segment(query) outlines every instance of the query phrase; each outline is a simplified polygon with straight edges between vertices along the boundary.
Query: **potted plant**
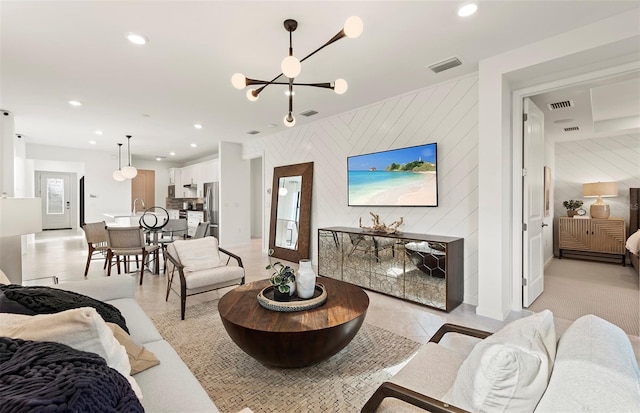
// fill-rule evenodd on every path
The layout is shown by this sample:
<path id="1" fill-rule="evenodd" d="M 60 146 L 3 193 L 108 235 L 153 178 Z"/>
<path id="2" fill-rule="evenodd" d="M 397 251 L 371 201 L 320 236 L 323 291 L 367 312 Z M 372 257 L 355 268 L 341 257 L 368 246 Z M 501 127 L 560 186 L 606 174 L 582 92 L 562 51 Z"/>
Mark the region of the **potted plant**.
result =
<path id="1" fill-rule="evenodd" d="M 577 210 L 583 205 L 583 201 L 579 200 L 568 200 L 570 201 L 565 201 L 564 200 L 563 205 L 567 210 L 567 214 L 570 218 L 577 214 Z"/>
<path id="2" fill-rule="evenodd" d="M 274 289 L 274 301 L 288 301 L 295 291 L 295 273 L 294 269 L 278 261 L 274 263 L 270 264 L 265 267 L 268 270 L 274 270 L 269 280 Z M 274 250 L 269 250 L 269 254 L 270 256 Z"/>

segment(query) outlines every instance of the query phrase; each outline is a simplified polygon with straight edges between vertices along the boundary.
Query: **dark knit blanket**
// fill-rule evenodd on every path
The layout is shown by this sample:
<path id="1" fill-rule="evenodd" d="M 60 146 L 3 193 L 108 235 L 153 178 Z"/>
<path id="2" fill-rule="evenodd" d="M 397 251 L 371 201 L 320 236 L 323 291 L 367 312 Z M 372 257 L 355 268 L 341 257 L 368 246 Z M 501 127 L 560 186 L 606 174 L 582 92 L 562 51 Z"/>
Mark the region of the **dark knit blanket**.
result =
<path id="1" fill-rule="evenodd" d="M 80 351 L 59 343 L 30 341 L 0 337 L 0 413 L 45 412 L 145 412 L 126 378 L 106 365 L 105 360 L 96 354 Z"/>
<path id="2" fill-rule="evenodd" d="M 82 307 L 91 307 L 95 308 L 102 318 L 107 322 L 111 322 L 117 324 L 129 334 L 125 319 L 117 308 L 109 304 L 78 293 L 45 286 L 24 286 L 12 284 L 8 285 L 4 285 L 0 284 L 0 290 L 3 294 L 4 307 L 8 307 L 7 302 L 12 302 L 12 306 L 15 310 L 16 305 L 22 308 L 18 311 L 6 311 L 9 312 L 17 312 L 28 315 L 43 314 L 51 314 Z"/>

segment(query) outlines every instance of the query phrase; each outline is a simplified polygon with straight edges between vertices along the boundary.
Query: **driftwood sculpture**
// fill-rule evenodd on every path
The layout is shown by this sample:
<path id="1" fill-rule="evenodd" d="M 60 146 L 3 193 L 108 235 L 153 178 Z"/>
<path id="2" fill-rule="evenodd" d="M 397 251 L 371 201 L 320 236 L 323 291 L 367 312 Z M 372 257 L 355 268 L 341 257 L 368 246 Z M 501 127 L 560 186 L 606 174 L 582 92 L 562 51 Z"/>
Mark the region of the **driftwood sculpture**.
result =
<path id="1" fill-rule="evenodd" d="M 380 223 L 379 215 L 369 212 L 372 217 L 373 224 L 370 228 L 362 225 L 362 219 L 360 216 L 359 223 L 360 228 L 370 230 L 376 232 L 381 232 L 391 234 L 399 233 L 398 227 L 403 224 L 403 217 L 400 217 L 400 219 L 395 221 L 388 226 L 384 223 Z"/>

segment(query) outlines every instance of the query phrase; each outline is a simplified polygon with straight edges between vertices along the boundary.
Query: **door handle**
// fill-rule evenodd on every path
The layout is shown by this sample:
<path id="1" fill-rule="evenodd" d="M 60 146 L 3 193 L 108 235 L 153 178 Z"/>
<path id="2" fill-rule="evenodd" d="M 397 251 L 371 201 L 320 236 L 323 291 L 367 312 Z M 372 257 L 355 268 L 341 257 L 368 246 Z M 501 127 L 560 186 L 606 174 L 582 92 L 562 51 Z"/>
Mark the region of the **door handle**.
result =
<path id="1" fill-rule="evenodd" d="M 542 227 L 547 227 L 548 225 L 549 224 L 543 223 L 542 222 Z"/>

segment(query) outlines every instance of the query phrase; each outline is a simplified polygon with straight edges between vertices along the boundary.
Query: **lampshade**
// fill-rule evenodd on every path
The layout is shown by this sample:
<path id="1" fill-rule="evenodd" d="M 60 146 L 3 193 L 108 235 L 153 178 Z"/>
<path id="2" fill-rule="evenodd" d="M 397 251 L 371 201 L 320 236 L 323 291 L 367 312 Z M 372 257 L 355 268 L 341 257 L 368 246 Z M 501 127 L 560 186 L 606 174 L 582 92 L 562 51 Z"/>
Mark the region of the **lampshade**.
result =
<path id="1" fill-rule="evenodd" d="M 589 183 L 583 184 L 583 197 L 618 197 L 618 186 L 617 182 L 596 182 L 594 183 Z"/>
<path id="2" fill-rule="evenodd" d="M 35 233 L 42 231 L 42 202 L 41 198 L 0 198 L 0 236 L 5 237 Z"/>
<path id="3" fill-rule="evenodd" d="M 617 182 L 597 182 L 591 183 L 583 184 L 583 197 L 597 197 L 597 201 L 590 206 L 590 214 L 592 218 L 603 219 L 608 219 L 610 215 L 610 207 L 602 201 L 603 197 L 618 197 L 618 186 Z"/>

